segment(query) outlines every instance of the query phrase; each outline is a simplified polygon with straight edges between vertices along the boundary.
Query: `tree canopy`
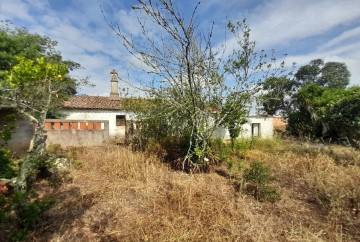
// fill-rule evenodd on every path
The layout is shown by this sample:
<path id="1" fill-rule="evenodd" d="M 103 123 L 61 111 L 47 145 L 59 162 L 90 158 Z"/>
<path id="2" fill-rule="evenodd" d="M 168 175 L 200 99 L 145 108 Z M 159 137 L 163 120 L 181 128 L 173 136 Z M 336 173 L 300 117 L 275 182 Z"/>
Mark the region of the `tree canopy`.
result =
<path id="1" fill-rule="evenodd" d="M 298 136 L 324 140 L 350 143 L 352 146 L 359 147 L 360 136 L 358 130 L 360 116 L 358 110 L 360 110 L 359 95 L 359 87 L 348 87 L 350 78 L 350 73 L 345 63 L 335 62 L 325 62 L 321 59 L 314 59 L 308 64 L 300 67 L 293 78 L 269 78 L 261 85 L 263 93 L 259 96 L 264 110 L 268 114 L 272 114 L 279 113 L 288 119 L 289 125 L 288 127 L 291 134 Z"/>
<path id="2" fill-rule="evenodd" d="M 263 106 L 263 109 L 267 114 L 272 115 L 278 114 L 279 112 L 286 116 L 291 110 L 292 106 L 292 101 L 291 97 L 295 90 L 295 81 L 290 79 L 287 77 L 271 77 L 267 79 L 262 83 L 262 92 L 264 92 L 260 97 L 261 102 Z"/>
<path id="3" fill-rule="evenodd" d="M 195 4 L 189 18 L 184 18 L 171 0 L 138 0 L 133 10 L 139 12 L 143 18 L 138 18 L 141 31 L 141 38 L 133 37 L 117 26 L 110 25 L 130 54 L 146 65 L 145 72 L 153 75 L 152 81 L 144 84 L 143 89 L 148 91 L 149 97 L 159 101 L 159 105 L 154 107 L 156 110 L 142 113 L 143 120 L 161 120 L 167 127 L 163 129 L 169 131 L 164 135 L 171 136 L 178 135 L 179 139 L 187 140 L 186 154 L 182 161 L 182 169 L 189 167 L 196 167 L 207 163 L 211 152 L 210 141 L 215 129 L 225 123 L 233 122 L 232 126 L 242 122 L 238 115 L 228 117 L 236 108 L 240 108 L 239 112 L 245 115 L 247 106 L 242 104 L 251 102 L 249 98 L 255 94 L 256 84 L 266 73 L 274 74 L 274 64 L 275 60 L 271 54 L 267 55 L 264 51 L 260 52 L 255 52 L 255 43 L 250 37 L 250 29 L 245 21 L 235 23 L 229 22 L 227 27 L 236 42 L 236 46 L 231 52 L 230 56 L 222 57 L 223 49 L 214 48 L 212 30 L 205 32 L 200 29 L 197 20 L 196 12 L 199 4 Z M 228 98 L 237 96 L 240 98 Z"/>
<path id="4" fill-rule="evenodd" d="M 76 88 L 81 82 L 87 80 L 76 80 L 69 75 L 70 71 L 80 67 L 80 64 L 70 61 L 64 61 L 60 53 L 55 50 L 56 42 L 46 37 L 30 33 L 25 29 L 16 28 L 12 29 L 7 26 L 2 28 L 0 32 L 0 38 L 2 39 L 0 53 L 4 57 L 1 62 L 0 79 L 0 100 L 3 107 L 11 107 L 24 117 L 30 120 L 35 126 L 33 150 L 28 155 L 22 165 L 20 174 L 18 178 L 18 185 L 22 187 L 26 186 L 26 178 L 30 168 L 34 163 L 38 156 L 44 156 L 46 136 L 44 130 L 45 119 L 50 112 L 54 114 L 63 101 L 76 92 Z"/>
<path id="5" fill-rule="evenodd" d="M 0 26 L 0 71 L 9 70 L 18 63 L 17 57 L 21 56 L 25 58 L 34 60 L 39 57 L 44 56 L 55 58 L 61 58 L 60 53 L 55 50 L 55 46 L 57 45 L 57 42 L 52 40 L 48 37 L 40 35 L 36 33 L 31 33 L 25 28 L 13 28 L 8 22 Z"/>
<path id="6" fill-rule="evenodd" d="M 335 62 L 330 62 L 324 63 L 323 59 L 317 59 L 310 61 L 310 63 L 299 68 L 299 69 L 295 75 L 298 86 L 314 83 L 318 84 L 318 85 L 330 88 L 345 88 L 349 84 L 351 75 L 345 63 Z"/>

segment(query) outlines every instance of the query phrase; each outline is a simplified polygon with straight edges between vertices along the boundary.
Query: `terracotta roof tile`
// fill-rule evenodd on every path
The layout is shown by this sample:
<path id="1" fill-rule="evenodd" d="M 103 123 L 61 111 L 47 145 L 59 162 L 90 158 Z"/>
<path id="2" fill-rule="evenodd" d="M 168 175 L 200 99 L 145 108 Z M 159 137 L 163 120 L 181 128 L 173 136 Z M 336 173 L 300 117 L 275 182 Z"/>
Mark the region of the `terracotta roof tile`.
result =
<path id="1" fill-rule="evenodd" d="M 69 109 L 94 109 L 113 110 L 123 110 L 123 107 L 122 102 L 120 98 L 115 98 L 99 96 L 71 96 L 69 100 L 65 101 L 63 107 Z"/>

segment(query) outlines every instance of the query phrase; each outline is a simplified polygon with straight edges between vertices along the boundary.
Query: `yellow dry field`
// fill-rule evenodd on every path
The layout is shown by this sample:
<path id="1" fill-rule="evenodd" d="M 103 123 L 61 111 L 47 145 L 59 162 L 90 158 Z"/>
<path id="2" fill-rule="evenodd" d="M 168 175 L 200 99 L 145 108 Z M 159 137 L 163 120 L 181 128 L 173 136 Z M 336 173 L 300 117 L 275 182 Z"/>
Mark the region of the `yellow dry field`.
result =
<path id="1" fill-rule="evenodd" d="M 35 241 L 360 241 L 360 216 L 359 212 L 360 190 L 360 153 L 349 148 L 331 147 L 324 150 L 297 144 L 291 145 L 286 142 L 279 144 L 268 144 L 264 141 L 246 152 L 242 162 L 245 166 L 253 161 L 260 161 L 268 164 L 273 178 L 270 183 L 281 193 L 281 200 L 274 203 L 256 201 L 254 197 L 238 190 L 239 176 L 229 175 L 224 163 L 213 167 L 209 173 L 188 174 L 172 170 L 153 156 L 138 152 L 134 152 L 124 147 L 112 146 L 81 149 L 77 151 L 78 159 L 82 161 L 82 166 L 71 171 L 73 179 L 52 190 L 48 188 L 46 196 L 54 196 L 58 202 L 46 215 L 39 227 L 32 235 L 31 239 Z"/>

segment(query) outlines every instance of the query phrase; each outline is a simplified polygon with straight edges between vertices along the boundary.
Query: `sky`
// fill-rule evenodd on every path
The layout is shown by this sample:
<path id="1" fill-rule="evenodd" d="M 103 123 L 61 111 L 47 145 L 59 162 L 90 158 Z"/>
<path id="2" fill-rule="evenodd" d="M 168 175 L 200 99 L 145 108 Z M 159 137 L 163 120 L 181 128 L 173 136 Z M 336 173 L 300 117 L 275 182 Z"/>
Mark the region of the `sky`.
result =
<path id="1" fill-rule="evenodd" d="M 350 85 L 360 85 L 360 0 L 210 0 L 200 1 L 197 11 L 197 25 L 206 32 L 214 22 L 214 42 L 219 45 L 226 43 L 228 47 L 234 44 L 232 38 L 225 38 L 225 28 L 228 20 L 235 22 L 246 18 L 251 30 L 252 39 L 256 41 L 257 49 L 274 50 L 280 55 L 287 54 L 286 63 L 296 62 L 298 68 L 314 59 L 322 58 L 326 61 L 345 62 L 352 75 Z M 141 32 L 136 22 L 138 16 L 130 7 L 136 4 L 136 0 L 0 0 L 0 20 L 9 20 L 17 27 L 26 27 L 29 31 L 48 36 L 59 43 L 57 48 L 65 59 L 80 63 L 84 67 L 71 75 L 80 78 L 87 77 L 96 87 L 83 87 L 77 91 L 80 94 L 106 96 L 110 93 L 110 71 L 115 68 L 121 76 L 120 91 L 124 88 L 131 88 L 136 78 L 131 75 L 133 66 L 138 64 L 121 45 L 107 23 L 111 23 L 127 33 L 138 36 Z M 190 15 L 198 1 L 188 0 L 173 0 L 184 18 Z M 141 92 L 131 91 L 135 95 Z"/>

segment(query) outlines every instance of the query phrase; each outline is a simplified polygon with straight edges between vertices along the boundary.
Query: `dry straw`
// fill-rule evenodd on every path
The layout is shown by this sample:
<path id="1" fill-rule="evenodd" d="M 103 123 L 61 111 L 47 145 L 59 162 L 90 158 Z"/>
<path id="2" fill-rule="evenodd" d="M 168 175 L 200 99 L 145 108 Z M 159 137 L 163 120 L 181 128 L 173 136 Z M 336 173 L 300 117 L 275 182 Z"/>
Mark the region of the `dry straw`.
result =
<path id="1" fill-rule="evenodd" d="M 78 150 L 78 157 L 82 162 L 81 168 L 73 170 L 73 182 L 62 186 L 55 194 L 58 200 L 57 206 L 48 212 L 46 219 L 33 235 L 33 240 L 48 241 L 233 241 L 360 241 L 360 224 L 358 214 L 360 195 L 360 169 L 356 164 L 342 165 L 333 156 L 342 152 L 333 147 L 331 152 L 321 150 L 314 152 L 296 144 L 292 146 L 278 144 L 268 145 L 255 144 L 242 161 L 245 166 L 253 161 L 260 161 L 269 165 L 272 177 L 271 184 L 281 192 L 283 198 L 275 203 L 262 203 L 236 189 L 234 178 L 222 176 L 215 172 L 204 174 L 187 174 L 172 170 L 153 156 L 142 153 L 136 153 L 124 147 L 111 146 Z M 358 156 L 357 152 L 347 150 L 347 156 Z"/>

